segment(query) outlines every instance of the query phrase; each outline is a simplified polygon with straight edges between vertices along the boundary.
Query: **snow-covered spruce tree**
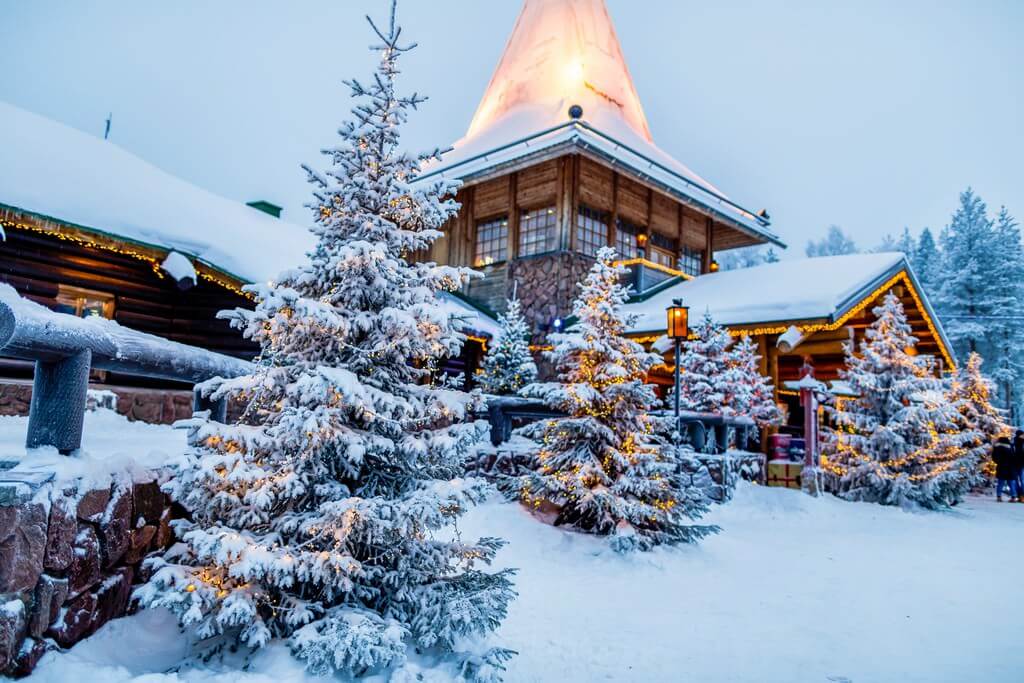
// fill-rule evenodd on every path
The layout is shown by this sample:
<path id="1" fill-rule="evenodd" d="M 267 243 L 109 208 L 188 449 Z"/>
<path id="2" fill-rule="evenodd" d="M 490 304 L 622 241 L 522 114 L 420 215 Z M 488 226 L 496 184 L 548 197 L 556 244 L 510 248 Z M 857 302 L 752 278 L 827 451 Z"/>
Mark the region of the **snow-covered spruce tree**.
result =
<path id="1" fill-rule="evenodd" d="M 729 349 L 732 340 L 727 329 L 715 322 L 707 310 L 698 323 L 691 328 L 691 338 L 683 342 L 680 364 L 680 406 L 682 410 L 698 412 L 709 412 L 736 415 L 737 392 L 744 393 L 748 385 L 742 385 L 743 372 Z M 670 391 L 669 404 L 674 400 Z"/>
<path id="2" fill-rule="evenodd" d="M 858 248 L 852 239 L 845 234 L 839 226 L 830 224 L 825 237 L 817 241 L 809 240 L 805 249 L 807 257 L 817 257 L 858 253 Z"/>
<path id="3" fill-rule="evenodd" d="M 1019 422 L 1021 395 L 1015 388 L 1024 375 L 1024 329 L 1019 322 L 1024 316 L 1024 250 L 1022 246 L 1019 225 L 1003 206 L 996 217 L 993 229 L 995 249 L 990 265 L 989 276 L 999 285 L 993 296 L 994 307 L 999 313 L 994 317 L 985 321 L 988 331 L 990 362 L 986 363 L 985 370 L 999 389 L 998 399 L 1008 412 L 1012 423 Z"/>
<path id="4" fill-rule="evenodd" d="M 509 301 L 505 313 L 500 315 L 498 321 L 501 327 L 500 337 L 492 342 L 483 360 L 479 379 L 480 387 L 484 392 L 496 395 L 516 394 L 522 387 L 535 381 L 537 370 L 529 348 L 530 330 L 522 314 L 519 300 L 514 295 Z"/>
<path id="5" fill-rule="evenodd" d="M 607 247 L 598 251 L 596 263 L 581 285 L 581 292 L 572 309 L 577 322 L 565 333 L 549 335 L 554 347 L 547 355 L 557 369 L 559 382 L 530 384 L 521 393 L 543 400 L 547 405 L 569 416 L 536 422 L 521 429 L 520 433 L 541 442 L 536 456 L 537 470 L 513 481 L 524 503 L 538 507 L 546 503 L 559 508 L 555 525 L 567 525 L 584 532 L 614 536 L 611 546 L 619 552 L 648 549 L 656 545 L 695 542 L 717 528 L 688 524 L 708 509 L 702 492 L 685 484 L 671 449 L 656 444 L 653 419 L 647 412 L 658 400 L 646 381 L 647 372 L 662 359 L 623 335 L 630 322 L 620 309 L 629 294 L 619 280 L 625 268 L 614 265 L 615 251 Z"/>
<path id="6" fill-rule="evenodd" d="M 946 400 L 941 380 L 934 376 L 932 363 L 907 351 L 916 343 L 899 300 L 891 291 L 874 311 L 876 319 L 867 330 L 858 355 L 850 345 L 847 350 L 847 367 L 841 374 L 857 397 L 838 400 L 828 410 L 834 425 L 825 431 L 823 467 L 832 477 L 837 494 L 847 499 L 911 507 L 939 508 L 957 503 L 971 487 L 977 462 L 976 433 L 961 430 L 961 419 L 956 406 Z"/>
<path id="7" fill-rule="evenodd" d="M 464 456 L 485 431 L 482 424 L 463 422 L 476 397 L 434 386 L 428 381 L 438 359 L 457 352 L 463 339 L 435 297 L 439 289 L 453 290 L 466 280 L 469 270 L 406 262 L 405 255 L 426 247 L 439 236 L 438 227 L 456 211 L 451 184 L 411 185 L 425 156 L 411 157 L 399 151 L 399 128 L 420 98 L 399 96 L 394 89 L 400 55 L 413 46 L 400 47 L 393 6 L 388 30 L 378 31 L 380 61 L 370 85 L 349 81 L 355 99 L 354 120 L 342 124 L 338 145 L 325 151 L 331 166 L 323 173 L 307 169 L 313 187 L 316 242 L 308 261 L 271 284 L 251 286 L 257 309 L 231 311 L 226 317 L 262 348 L 262 363 L 254 376 L 208 382 L 202 390 L 214 398 L 244 394 L 261 419 L 228 426 L 198 417 L 192 421 L 190 460 L 166 490 L 192 514 L 192 520 L 175 523 L 179 542 L 164 557 L 150 561 L 153 578 L 136 592 L 144 606 L 168 608 L 201 639 L 221 634 L 220 642 L 257 648 L 283 638 L 312 672 L 356 674 L 400 669 L 410 648 L 457 664 L 464 678 L 492 679 L 511 652 L 493 649 L 480 656 L 454 652 L 463 638 L 489 633 L 499 625 L 514 594 L 508 570 L 490 574 L 480 570 L 503 544 L 500 539 L 447 540 L 456 518 L 487 491 L 482 483 L 460 480 Z"/>
<path id="8" fill-rule="evenodd" d="M 921 282 L 929 297 L 932 297 L 938 284 L 938 272 L 941 268 L 941 257 L 930 229 L 926 227 L 922 230 L 915 248 L 911 264 L 915 274 Z"/>
<path id="9" fill-rule="evenodd" d="M 757 353 L 757 347 L 747 334 L 743 334 L 731 351 L 732 363 L 737 375 L 737 385 L 732 392 L 733 400 L 732 410 L 738 415 L 751 417 L 759 428 L 767 428 L 781 423 L 783 417 L 782 412 L 774 398 L 774 390 L 770 378 L 761 374 L 759 364 L 760 357 Z"/>
<path id="10" fill-rule="evenodd" d="M 979 462 L 977 468 L 978 479 L 976 483 L 980 485 L 993 483 L 995 475 L 995 465 L 991 458 L 991 446 L 999 436 L 1011 436 L 1011 430 L 1005 421 L 1003 412 L 996 408 L 991 402 L 992 382 L 982 374 L 982 358 L 978 353 L 971 353 L 966 363 L 961 364 L 950 381 L 947 393 L 947 400 L 957 407 L 962 417 L 962 430 L 975 432 L 975 441 L 973 446 L 979 450 Z"/>

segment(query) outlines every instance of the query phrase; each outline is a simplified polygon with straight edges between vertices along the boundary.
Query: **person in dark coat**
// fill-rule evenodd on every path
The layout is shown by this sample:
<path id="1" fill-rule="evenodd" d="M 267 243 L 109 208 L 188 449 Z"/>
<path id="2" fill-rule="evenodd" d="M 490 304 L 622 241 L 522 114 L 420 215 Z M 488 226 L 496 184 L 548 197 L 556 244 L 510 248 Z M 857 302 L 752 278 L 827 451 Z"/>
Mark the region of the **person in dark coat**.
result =
<path id="1" fill-rule="evenodd" d="M 992 457 L 996 467 L 996 475 L 997 481 L 996 490 L 998 503 L 1003 501 L 1002 494 L 1004 486 L 1008 486 L 1012 502 L 1018 498 L 1016 458 L 1012 444 L 1007 436 L 999 437 L 992 450 Z"/>
<path id="2" fill-rule="evenodd" d="M 1018 429 L 1013 440 L 1013 446 L 1017 476 L 1016 480 L 1017 484 L 1018 498 L 1018 502 L 1024 502 L 1024 430 Z"/>

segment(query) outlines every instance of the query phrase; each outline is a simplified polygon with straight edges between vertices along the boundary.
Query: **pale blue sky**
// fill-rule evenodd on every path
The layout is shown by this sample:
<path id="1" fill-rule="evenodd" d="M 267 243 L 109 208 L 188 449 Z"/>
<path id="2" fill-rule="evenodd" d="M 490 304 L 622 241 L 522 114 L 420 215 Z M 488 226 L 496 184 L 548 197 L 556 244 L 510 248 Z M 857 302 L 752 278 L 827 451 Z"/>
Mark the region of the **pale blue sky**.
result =
<path id="1" fill-rule="evenodd" d="M 884 233 L 946 224 L 960 191 L 970 183 L 993 208 L 1003 203 L 1024 220 L 1024 9 L 1017 1 L 951 2 L 854 2 L 723 0 L 716 2 L 607 0 L 657 144 L 743 204 L 771 211 L 774 228 L 797 254 L 830 223 L 839 224 L 863 246 L 875 245 Z M 350 106 L 340 79 L 367 74 L 372 62 L 364 13 L 385 14 L 385 0 L 223 1 L 134 2 L 127 0 L 0 0 L 0 99 L 101 136 L 107 112 L 114 113 L 112 140 L 164 169 L 238 201 L 263 198 L 285 206 L 287 219 L 304 224 L 307 190 L 299 163 L 315 162 Z M 399 8 L 406 35 L 421 44 L 405 61 L 405 84 L 432 97 L 408 128 L 410 148 L 444 146 L 462 136 L 519 11 L 519 0 L 405 0 Z"/>

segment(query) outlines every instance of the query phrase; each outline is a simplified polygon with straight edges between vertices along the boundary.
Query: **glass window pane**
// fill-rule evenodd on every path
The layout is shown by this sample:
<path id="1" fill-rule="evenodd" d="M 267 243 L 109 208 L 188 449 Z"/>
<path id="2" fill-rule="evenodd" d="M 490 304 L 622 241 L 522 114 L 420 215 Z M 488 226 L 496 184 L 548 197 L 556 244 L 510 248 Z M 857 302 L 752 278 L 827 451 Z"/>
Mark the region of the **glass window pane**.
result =
<path id="1" fill-rule="evenodd" d="M 507 216 L 478 223 L 476 227 L 476 236 L 474 266 L 479 267 L 505 261 L 507 257 L 508 237 L 508 221 Z"/>
<path id="2" fill-rule="evenodd" d="M 600 248 L 608 246 L 609 220 L 608 215 L 604 212 L 581 205 L 578 209 L 576 231 L 576 249 L 581 253 L 591 256 L 595 256 Z"/>
<path id="3" fill-rule="evenodd" d="M 555 207 L 546 207 L 539 209 L 522 211 L 520 215 L 519 232 L 518 257 L 527 256 L 553 251 L 557 248 L 556 217 Z"/>

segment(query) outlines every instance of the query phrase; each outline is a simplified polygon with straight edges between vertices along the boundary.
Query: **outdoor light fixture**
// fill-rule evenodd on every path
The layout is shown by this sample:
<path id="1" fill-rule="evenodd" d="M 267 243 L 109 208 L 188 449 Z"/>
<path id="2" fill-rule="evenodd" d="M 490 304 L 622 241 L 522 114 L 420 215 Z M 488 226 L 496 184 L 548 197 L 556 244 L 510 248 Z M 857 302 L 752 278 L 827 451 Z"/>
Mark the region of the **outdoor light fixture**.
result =
<path id="1" fill-rule="evenodd" d="M 676 433 L 680 434 L 680 379 L 681 347 L 683 340 L 689 336 L 688 321 L 688 307 L 683 305 L 682 299 L 672 299 L 672 305 L 667 308 L 667 336 L 674 341 L 674 413 L 676 429 Z"/>
<path id="2" fill-rule="evenodd" d="M 688 327 L 688 307 L 683 305 L 681 299 L 674 299 L 671 306 L 667 310 L 667 336 L 674 340 L 680 341 L 688 337 L 689 332 Z"/>
<path id="3" fill-rule="evenodd" d="M 708 269 L 712 273 L 719 272 L 720 266 L 717 260 L 712 259 Z"/>

